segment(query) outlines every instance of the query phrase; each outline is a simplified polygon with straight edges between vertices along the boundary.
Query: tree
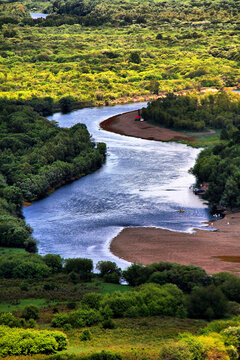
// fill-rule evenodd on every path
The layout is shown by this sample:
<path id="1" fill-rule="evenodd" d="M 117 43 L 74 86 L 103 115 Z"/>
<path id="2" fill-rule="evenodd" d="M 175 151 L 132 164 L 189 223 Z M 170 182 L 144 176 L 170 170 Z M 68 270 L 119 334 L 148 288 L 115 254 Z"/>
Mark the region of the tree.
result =
<path id="1" fill-rule="evenodd" d="M 52 273 L 60 273 L 62 271 L 63 265 L 63 259 L 59 256 L 61 255 L 48 254 L 44 256 L 43 259 L 46 265 L 51 269 Z"/>
<path id="2" fill-rule="evenodd" d="M 187 308 L 190 318 L 201 318 L 209 320 L 221 318 L 224 316 L 227 310 L 227 301 L 224 295 L 221 290 L 213 285 L 206 287 L 201 287 L 195 290 L 188 296 L 187 303 Z"/>
<path id="3" fill-rule="evenodd" d="M 76 258 L 74 259 L 66 259 L 65 262 L 65 266 L 64 268 L 66 273 L 70 274 L 68 273 L 74 272 L 78 274 L 79 274 L 81 279 L 87 281 L 91 279 L 93 267 L 93 262 L 91 259 L 81 258 Z"/>
<path id="4" fill-rule="evenodd" d="M 115 262 L 107 261 L 99 261 L 96 266 L 96 270 L 97 268 L 100 272 L 100 275 L 106 282 L 119 283 L 122 273 L 121 269 L 118 267 L 117 266 Z"/>
<path id="5" fill-rule="evenodd" d="M 36 320 L 39 319 L 39 308 L 37 306 L 33 305 L 28 305 L 23 309 L 21 317 L 27 320 L 32 319 Z"/>

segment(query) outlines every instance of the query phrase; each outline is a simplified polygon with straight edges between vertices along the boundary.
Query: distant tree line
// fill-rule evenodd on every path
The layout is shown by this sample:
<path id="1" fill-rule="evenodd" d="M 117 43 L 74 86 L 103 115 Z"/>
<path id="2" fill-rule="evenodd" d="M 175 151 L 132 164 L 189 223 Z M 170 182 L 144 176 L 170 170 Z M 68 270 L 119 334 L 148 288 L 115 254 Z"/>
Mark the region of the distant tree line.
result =
<path id="1" fill-rule="evenodd" d="M 226 137 L 232 134 L 240 124 L 240 99 L 239 95 L 221 91 L 216 94 L 209 94 L 202 96 L 196 94 L 178 95 L 180 96 L 171 93 L 164 97 L 152 102 L 148 103 L 147 108 L 142 109 L 142 115 L 144 119 L 170 128 L 199 131 L 205 128 L 224 129 L 223 135 Z"/>

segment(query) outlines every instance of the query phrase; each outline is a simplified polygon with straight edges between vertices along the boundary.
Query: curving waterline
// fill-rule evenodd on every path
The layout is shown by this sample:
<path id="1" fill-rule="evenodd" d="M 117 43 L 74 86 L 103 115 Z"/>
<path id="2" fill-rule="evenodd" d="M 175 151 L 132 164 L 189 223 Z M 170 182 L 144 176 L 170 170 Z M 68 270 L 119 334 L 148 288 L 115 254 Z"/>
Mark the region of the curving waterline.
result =
<path id="1" fill-rule="evenodd" d="M 94 263 L 100 260 L 109 260 L 116 261 L 123 269 L 129 264 L 109 252 L 110 241 L 125 227 L 132 226 L 153 226 L 178 231 L 190 232 L 194 228 L 202 228 L 202 223 L 209 220 L 208 210 L 201 200 L 193 194 L 189 187 L 194 181 L 194 177 L 188 173 L 188 169 L 193 165 L 200 150 L 176 143 L 163 143 L 124 136 L 104 131 L 99 127 L 99 123 L 111 116 L 144 107 L 145 103 L 131 104 L 97 108 L 87 108 L 75 111 L 69 114 L 56 113 L 48 119 L 58 121 L 60 127 L 69 127 L 80 122 L 85 123 L 96 142 L 104 141 L 109 149 L 106 164 L 96 172 L 59 189 L 48 197 L 35 203 L 30 207 L 24 209 L 24 215 L 27 221 L 34 229 L 34 236 L 39 242 L 38 246 L 40 254 L 52 253 L 59 254 L 65 258 L 72 257 L 85 257 L 93 259 Z M 185 212 L 180 214 L 178 210 L 183 207 Z"/>

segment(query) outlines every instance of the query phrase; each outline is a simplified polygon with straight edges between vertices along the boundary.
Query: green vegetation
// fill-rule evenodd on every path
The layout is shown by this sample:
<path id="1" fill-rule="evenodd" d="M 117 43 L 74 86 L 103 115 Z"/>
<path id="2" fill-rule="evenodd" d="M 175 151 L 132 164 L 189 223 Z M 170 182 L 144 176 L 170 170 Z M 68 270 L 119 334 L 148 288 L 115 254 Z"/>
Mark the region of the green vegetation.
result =
<path id="1" fill-rule="evenodd" d="M 240 303 L 239 297 L 240 279 L 232 274 L 224 273 L 208 276 L 203 269 L 192 266 L 166 263 L 156 263 L 146 266 L 133 264 L 126 270 L 122 272 L 124 278 L 130 281 L 133 287 L 118 284 L 102 283 L 103 273 L 94 274 L 91 259 L 62 260 L 58 255 L 47 255 L 43 257 L 35 254 L 19 255 L 17 267 L 24 268 L 29 259 L 34 258 L 37 267 L 42 262 L 48 269 L 50 277 L 24 279 L 0 279 L 0 288 L 1 302 L 5 297 L 21 302 L 20 308 L 13 313 L 5 312 L 0 313 L 0 326 L 10 327 L 12 332 L 18 334 L 18 345 L 14 350 L 12 341 L 7 348 L 7 340 L 0 343 L 0 351 L 4 355 L 11 354 L 50 353 L 59 350 L 50 335 L 41 340 L 42 347 L 38 348 L 38 335 L 35 341 L 35 336 L 41 328 L 49 331 L 40 333 L 49 334 L 51 327 L 56 327 L 67 334 L 69 345 L 67 351 L 51 357 L 40 355 L 39 359 L 59 360 L 85 358 L 107 359 L 118 355 L 125 359 L 141 359 L 145 357 L 152 359 L 178 359 L 184 356 L 188 359 L 237 359 L 239 349 Z M 101 262 L 98 266 L 101 270 L 118 269 L 115 263 Z M 18 255 L 2 254 L 0 260 L 4 263 Z M 21 344 L 21 335 L 30 340 L 26 340 L 25 349 Z M 206 326 L 205 319 L 209 321 L 213 319 L 222 319 L 211 322 Z M 106 349 L 111 352 L 107 355 L 99 352 Z M 76 276 L 71 280 L 73 269 Z M 113 287 L 122 290 L 113 292 Z M 84 284 L 82 278 L 86 281 L 94 280 Z M 48 301 L 55 298 L 55 303 Z M 110 293 L 105 293 L 108 287 Z M 39 294 L 43 300 L 38 299 Z M 55 271 L 57 264 L 58 272 Z"/>
<path id="2" fill-rule="evenodd" d="M 170 128 L 181 129 L 185 129 L 199 131 L 209 128 L 218 129 L 225 129 L 221 134 L 221 137 L 228 138 L 236 129 L 240 124 L 239 111 L 240 113 L 240 98 L 238 94 L 226 92 L 220 92 L 214 95 L 210 94 L 204 95 L 190 94 L 179 96 L 172 94 L 168 94 L 165 98 L 161 98 L 148 104 L 147 108 L 143 108 L 142 115 L 147 122 L 149 120 L 153 122 Z"/>
<path id="3" fill-rule="evenodd" d="M 228 92 L 218 92 L 216 95 L 209 94 L 203 95 L 191 94 L 183 96 L 178 96 L 170 94 L 165 97 L 149 103 L 146 109 L 142 112 L 144 119 L 152 121 L 155 123 L 173 128 L 201 130 L 207 129 L 214 130 L 218 129 L 221 130 L 219 138 L 215 138 L 213 142 L 211 138 L 200 142 L 201 145 L 208 144 L 208 147 L 200 153 L 194 166 L 190 171 L 196 176 L 198 184 L 204 183 L 208 183 L 208 189 L 203 197 L 208 200 L 212 208 L 226 207 L 231 209 L 240 207 L 240 186 L 239 161 L 240 151 L 239 147 L 240 131 L 240 95 Z"/>
<path id="4" fill-rule="evenodd" d="M 47 354 L 62 350 L 66 348 L 67 344 L 67 338 L 65 334 L 61 332 L 57 331 L 43 331 L 16 329 L 11 329 L 5 326 L 0 326 L 0 334 L 1 338 L 0 351 L 1 356 L 12 355 L 18 355 L 22 354 L 26 355 L 31 354 L 45 353 Z"/>
<path id="5" fill-rule="evenodd" d="M 147 96 L 164 92 L 213 86 L 220 88 L 227 86 L 238 86 L 240 77 L 239 63 L 239 2 L 212 0 L 208 2 L 198 1 L 131 1 L 88 1 L 57 1 L 45 3 L 50 5 L 55 13 L 46 19 L 13 18 L 1 17 L 2 27 L 0 69 L 0 96 L 10 99 L 26 100 L 36 97 L 51 97 L 55 103 L 66 96 L 78 106 L 89 104 L 105 104 L 126 101 L 138 96 Z"/>
<path id="6" fill-rule="evenodd" d="M 39 115 L 32 107 L 36 107 L 39 112 L 46 112 L 51 110 L 51 102 L 48 98 L 43 101 L 32 101 L 30 106 L 17 103 L 13 104 L 4 100 L 0 102 L 1 113 L 0 118 L 0 246 L 24 248 L 30 252 L 36 252 L 36 243 L 31 236 L 32 230 L 21 217 L 21 211 L 24 200 L 30 202 L 41 198 L 53 189 L 90 173 L 99 168 L 104 161 L 106 148 L 104 144 L 99 143 L 96 147 L 92 141 L 85 125 L 81 124 L 76 125 L 69 129 L 58 128 L 56 124 Z M 33 276 L 29 271 L 29 277 Z"/>
<path id="7" fill-rule="evenodd" d="M 56 188 L 98 169 L 105 160 L 106 145 L 93 143 L 85 126 L 78 124 L 69 129 L 62 128 L 44 118 L 58 109 L 65 113 L 75 108 L 93 105 L 105 105 L 153 97 L 164 93 L 212 86 L 222 90 L 226 87 L 238 87 L 240 80 L 239 13 L 240 1 L 200 0 L 163 1 L 75 0 L 40 1 L 26 0 L 21 3 L 2 0 L 0 6 L 0 220 L 0 354 L 14 360 L 33 359 L 70 360 L 141 360 L 145 359 L 192 360 L 232 360 L 240 357 L 240 278 L 223 272 L 209 277 L 202 268 L 166 263 L 156 263 L 146 266 L 133 264 L 123 272 L 114 262 L 104 261 L 97 263 L 98 274 L 93 274 L 93 262 L 89 259 L 63 259 L 57 255 L 36 255 L 36 242 L 31 236 L 32 230 L 24 221 L 21 214 L 23 203 L 38 200 Z M 211 204 L 233 207 L 240 206 L 239 142 L 240 138 L 240 96 L 221 91 L 217 94 L 177 96 L 170 94 L 150 104 L 143 112 L 145 119 L 165 126 L 205 133 L 197 144 L 213 142 L 212 146 L 202 152 L 192 170 L 200 183 L 209 182 L 209 188 L 205 195 Z M 31 20 L 27 9 L 52 13 L 45 19 Z M 52 331 L 50 327 L 57 327 L 67 333 Z M 130 285 L 120 285 L 121 278 Z M 57 351 L 61 354 L 49 355 Z"/>

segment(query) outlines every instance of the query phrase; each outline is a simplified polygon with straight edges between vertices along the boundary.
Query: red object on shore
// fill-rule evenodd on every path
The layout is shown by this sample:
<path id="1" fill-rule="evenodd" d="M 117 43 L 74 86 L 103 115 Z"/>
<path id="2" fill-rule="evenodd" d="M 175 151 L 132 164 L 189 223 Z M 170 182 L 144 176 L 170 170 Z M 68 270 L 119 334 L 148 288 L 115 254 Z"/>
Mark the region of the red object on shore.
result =
<path id="1" fill-rule="evenodd" d="M 135 120 L 139 120 L 140 122 L 141 116 L 137 115 L 135 119 Z"/>

